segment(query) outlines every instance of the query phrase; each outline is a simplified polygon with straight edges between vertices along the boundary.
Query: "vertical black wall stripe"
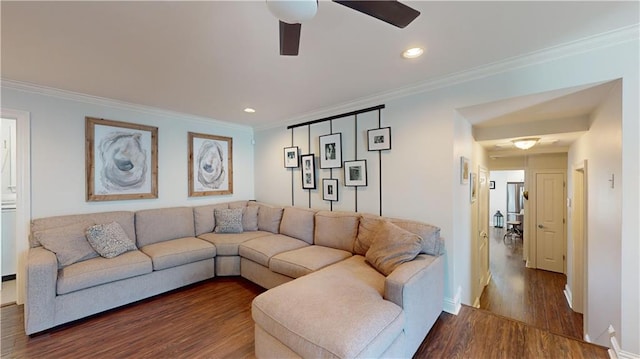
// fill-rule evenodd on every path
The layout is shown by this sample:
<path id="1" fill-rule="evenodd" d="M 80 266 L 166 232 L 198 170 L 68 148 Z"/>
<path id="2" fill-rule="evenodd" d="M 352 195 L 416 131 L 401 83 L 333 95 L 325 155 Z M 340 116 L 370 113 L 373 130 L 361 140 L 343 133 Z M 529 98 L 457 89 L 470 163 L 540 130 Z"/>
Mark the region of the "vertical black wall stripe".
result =
<path id="1" fill-rule="evenodd" d="M 358 122 L 357 124 L 358 119 L 358 115 L 356 113 L 355 116 L 354 124 L 355 130 L 355 142 L 354 140 L 355 146 L 355 160 L 358 160 Z M 358 186 L 354 187 L 355 199 L 355 212 L 358 212 Z"/>
<path id="2" fill-rule="evenodd" d="M 333 134 L 333 130 L 332 126 L 333 120 L 330 120 L 330 134 Z M 330 178 L 333 179 L 333 168 L 330 168 Z M 333 211 L 333 201 L 330 201 L 330 211 Z M 325 185 L 321 184 L 322 192 L 324 195 L 324 186 Z M 336 191 L 338 191 L 338 188 L 336 188 Z M 339 145 L 342 146 L 342 143 Z"/>
<path id="3" fill-rule="evenodd" d="M 291 204 L 293 207 L 295 202 L 294 199 L 294 194 L 295 190 L 294 183 L 294 169 L 292 168 L 290 169 L 291 173 Z M 291 145 L 293 148 L 294 144 L 294 130 L 292 127 L 291 132 Z M 299 152 L 298 155 L 299 157 Z"/>
<path id="4" fill-rule="evenodd" d="M 311 135 L 310 126 L 312 125 L 308 125 L 308 153 L 312 153 L 311 150 Z M 308 189 L 308 207 L 311 208 L 311 189 Z M 315 167 L 314 169 L 314 175 L 315 173 Z M 314 180 L 315 182 L 315 177 Z"/>
<path id="5" fill-rule="evenodd" d="M 382 203 L 383 199 L 382 182 L 382 157 L 381 155 L 382 151 L 378 151 L 379 167 L 378 166 L 379 172 L 379 215 L 382 216 L 382 207 L 383 209 Z M 378 128 L 381 128 L 381 109 L 378 109 Z"/>

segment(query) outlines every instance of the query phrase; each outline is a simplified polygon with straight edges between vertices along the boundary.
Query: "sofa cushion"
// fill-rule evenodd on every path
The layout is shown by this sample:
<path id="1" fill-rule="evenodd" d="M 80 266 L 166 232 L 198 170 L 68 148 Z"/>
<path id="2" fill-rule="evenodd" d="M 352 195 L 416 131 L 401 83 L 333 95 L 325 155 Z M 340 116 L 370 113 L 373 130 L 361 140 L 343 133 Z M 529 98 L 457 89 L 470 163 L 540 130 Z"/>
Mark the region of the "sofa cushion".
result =
<path id="1" fill-rule="evenodd" d="M 233 209 L 236 208 L 243 208 L 247 207 L 248 201 L 244 200 L 240 200 L 236 201 L 230 202 L 228 204 L 229 208 Z"/>
<path id="2" fill-rule="evenodd" d="M 327 266 L 345 259 L 352 256 L 351 252 L 317 245 L 309 246 L 277 254 L 269 262 L 269 269 L 273 271 L 293 278 L 297 278 L 318 270 Z"/>
<path id="3" fill-rule="evenodd" d="M 422 242 L 423 247 L 421 253 L 439 256 L 444 253 L 444 242 L 440 236 L 440 228 L 429 224 L 411 220 L 392 218 L 388 220 L 397 226 L 417 235 L 421 237 L 423 241 Z"/>
<path id="4" fill-rule="evenodd" d="M 255 206 L 245 207 L 242 210 L 242 226 L 244 231 L 258 231 L 258 215 L 259 207 Z"/>
<path id="5" fill-rule="evenodd" d="M 86 261 L 76 263 L 59 270 L 57 284 L 57 294 L 61 295 L 83 289 L 128 278 L 145 274 L 152 272 L 152 263 L 150 258 L 140 251 L 136 250 L 127 252 L 119 256 L 109 259 L 101 257 L 94 258 Z"/>
<path id="6" fill-rule="evenodd" d="M 242 218 L 242 208 L 236 208 L 232 209 L 214 209 L 215 224 L 214 233 L 243 233 Z"/>
<path id="7" fill-rule="evenodd" d="M 214 211 L 216 208 L 221 209 L 225 209 L 229 208 L 228 203 L 220 203 L 222 204 L 206 205 L 193 207 L 194 220 L 195 228 L 195 232 L 196 236 L 206 233 L 213 232 L 215 225 Z"/>
<path id="8" fill-rule="evenodd" d="M 304 241 L 283 235 L 270 235 L 249 240 L 239 245 L 239 252 L 240 256 L 246 258 L 264 266 L 269 267 L 269 260 L 274 256 L 280 253 L 308 246 L 310 245 Z"/>
<path id="9" fill-rule="evenodd" d="M 356 256 L 279 286 L 257 296 L 252 303 L 252 316 L 257 325 L 302 357 L 317 358 L 321 357 L 342 358 L 367 357 L 380 357 L 402 332 L 404 324 L 404 316 L 401 308 L 395 304 L 383 299 L 379 287 L 384 285 L 384 277 L 365 263 L 363 257 Z"/>
<path id="10" fill-rule="evenodd" d="M 61 227 L 51 228 L 44 230 L 33 232 L 32 237 L 46 249 L 56 254 L 59 268 L 64 267 L 75 263 L 100 256 L 92 247 L 85 236 L 85 230 L 89 227 L 93 225 L 93 222 L 87 221 L 83 221 L 78 223 L 66 225 Z"/>
<path id="11" fill-rule="evenodd" d="M 216 249 L 216 256 L 239 256 L 239 246 L 240 244 L 252 239 L 269 235 L 273 233 L 262 231 L 253 231 L 251 232 L 246 232 L 233 234 L 217 233 L 206 233 L 198 236 L 198 238 L 205 240 L 215 245 Z"/>
<path id="12" fill-rule="evenodd" d="M 280 224 L 284 209 L 283 207 L 277 207 L 261 204 L 254 202 L 249 202 L 248 206 L 259 206 L 258 219 L 258 229 L 262 231 L 267 231 L 275 234 L 279 234 Z"/>
<path id="13" fill-rule="evenodd" d="M 419 254 L 422 249 L 422 238 L 417 235 L 403 229 L 390 222 L 385 221 L 379 228 L 369 249 L 366 254 L 366 260 L 376 269 L 386 276 L 390 274 L 396 267 L 405 262 L 412 260 Z"/>
<path id="14" fill-rule="evenodd" d="M 344 250 L 353 253 L 354 243 L 358 233 L 359 221 L 361 217 L 357 214 L 352 212 L 318 211 L 315 216 L 315 229 L 314 244 Z"/>
<path id="15" fill-rule="evenodd" d="M 107 258 L 112 258 L 132 250 L 137 250 L 135 243 L 128 237 L 118 222 L 112 222 L 105 224 L 99 224 L 89 227 L 86 231 L 86 237 L 93 249 L 100 254 L 100 256 Z"/>
<path id="16" fill-rule="evenodd" d="M 192 208 L 188 207 L 175 207 L 171 208 L 166 208 L 145 210 L 137 211 L 135 215 L 135 223 L 138 247 L 143 247 L 155 243 L 178 238 L 189 237 L 193 237 L 195 234 L 193 212 Z"/>
<path id="17" fill-rule="evenodd" d="M 216 253 L 216 248 L 210 243 L 194 237 L 185 237 L 156 243 L 145 246 L 140 249 L 152 259 L 154 270 L 161 270 L 215 257 Z"/>
<path id="18" fill-rule="evenodd" d="M 360 255 L 365 256 L 371 245 L 377 232 L 385 220 L 380 217 L 369 215 L 362 215 L 359 222 L 359 226 L 358 233 L 356 239 L 354 243 L 354 248 L 353 253 Z"/>
<path id="19" fill-rule="evenodd" d="M 285 207 L 280 226 L 280 233 L 292 237 L 302 240 L 310 244 L 314 244 L 314 227 L 316 210 L 303 208 L 291 207 Z"/>

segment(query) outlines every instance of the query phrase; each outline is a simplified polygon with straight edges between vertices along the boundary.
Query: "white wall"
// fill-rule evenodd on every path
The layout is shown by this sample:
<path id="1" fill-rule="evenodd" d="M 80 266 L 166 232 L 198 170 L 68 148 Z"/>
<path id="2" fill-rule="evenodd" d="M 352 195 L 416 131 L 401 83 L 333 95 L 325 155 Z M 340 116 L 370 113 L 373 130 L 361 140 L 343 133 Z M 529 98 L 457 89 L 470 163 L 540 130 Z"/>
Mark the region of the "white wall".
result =
<path id="1" fill-rule="evenodd" d="M 617 83 L 608 98 L 594 113 L 590 130 L 577 141 L 570 149 L 568 162 L 570 167 L 586 160 L 588 164 L 587 171 L 587 237 L 588 255 L 587 262 L 589 266 L 587 275 L 588 297 L 588 325 L 587 332 L 590 333 L 591 340 L 603 345 L 609 345 L 609 337 L 606 329 L 610 324 L 616 329 L 621 327 L 621 275 L 619 263 L 621 262 L 621 242 L 622 204 L 622 187 L 620 182 L 622 167 L 621 140 L 622 108 L 622 90 L 621 83 Z M 573 170 L 568 170 L 568 195 L 570 199 L 573 195 Z M 569 249 L 567 267 L 573 269 L 574 254 Z M 568 248 L 572 248 L 572 226 L 568 226 Z M 609 180 L 612 174 L 617 179 L 615 187 L 611 188 Z M 569 224 L 572 217 L 572 208 L 568 208 Z M 568 282 L 572 284 L 571 277 L 575 274 L 568 272 Z"/>
<path id="2" fill-rule="evenodd" d="M 471 222 L 466 186 L 459 185 L 459 156 L 473 157 L 473 149 L 469 125 L 462 125 L 455 109 L 498 100 L 620 78 L 624 78 L 623 99 L 623 128 L 631 132 L 623 137 L 621 182 L 633 186 L 622 200 L 623 217 L 621 238 L 614 239 L 622 242 L 622 266 L 608 258 L 604 265 L 610 266 L 622 278 L 624 295 L 616 301 L 615 296 L 609 297 L 607 303 L 612 309 L 607 311 L 607 320 L 612 322 L 621 316 L 631 315 L 628 320 L 623 318 L 620 331 L 626 351 L 640 353 L 638 341 L 640 324 L 637 307 L 639 301 L 638 264 L 639 203 L 638 117 L 638 39 L 636 35 L 633 40 L 620 42 L 610 41 L 594 42 L 595 49 L 584 49 L 547 61 L 537 57 L 533 65 L 525 66 L 521 63 L 513 69 L 493 74 L 476 75 L 474 80 L 462 82 L 459 77 L 451 80 L 456 84 L 447 87 L 425 86 L 424 92 L 401 94 L 397 93 L 351 104 L 353 110 L 383 103 L 388 107 L 383 110 L 383 124 L 392 126 L 394 148 L 387 153 L 383 170 L 384 182 L 384 214 L 391 216 L 413 218 L 441 226 L 447 249 L 446 302 L 456 302 L 459 288 L 462 292 L 460 298 L 463 303 L 471 304 L 470 268 Z M 290 145 L 291 136 L 284 124 L 280 127 L 256 131 L 256 150 L 260 159 L 256 164 L 256 197 L 267 202 L 290 203 L 291 191 L 290 173 L 282 166 L 282 148 Z M 332 113 L 327 112 L 326 116 L 344 112 L 344 107 Z M 309 116 L 299 122 L 321 118 Z M 375 211 L 375 208 L 362 208 L 361 211 Z"/>
<path id="3" fill-rule="evenodd" d="M 505 170 L 503 171 L 490 171 L 490 181 L 495 181 L 495 189 L 490 190 L 490 226 L 493 226 L 493 216 L 499 209 L 504 217 L 504 228 L 506 228 L 507 218 L 507 182 L 524 182 L 524 170 Z"/>
<path id="4" fill-rule="evenodd" d="M 52 95 L 43 94 L 35 87 L 31 93 L 2 86 L 2 107 L 31 112 L 31 154 L 32 218 L 68 214 L 118 210 L 133 210 L 184 205 L 195 205 L 241 199 L 253 199 L 254 195 L 254 153 L 252 144 L 253 132 L 251 128 L 228 124 L 212 120 L 208 121 L 188 116 L 121 104 L 114 101 L 99 101 L 79 96 L 71 96 L 52 91 Z M 141 200 L 86 202 L 85 149 L 85 116 L 89 116 L 158 127 L 158 198 Z M 234 194 L 226 196 L 213 196 L 198 198 L 188 198 L 187 163 L 188 159 L 187 136 L 188 131 L 233 137 L 233 156 Z"/>

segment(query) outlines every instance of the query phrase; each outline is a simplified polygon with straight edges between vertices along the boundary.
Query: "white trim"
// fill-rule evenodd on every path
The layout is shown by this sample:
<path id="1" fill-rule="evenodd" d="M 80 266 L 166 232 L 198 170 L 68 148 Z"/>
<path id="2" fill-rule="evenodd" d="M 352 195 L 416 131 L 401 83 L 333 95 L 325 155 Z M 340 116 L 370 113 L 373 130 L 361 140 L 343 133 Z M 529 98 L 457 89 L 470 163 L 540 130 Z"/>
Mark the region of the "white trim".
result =
<path id="1" fill-rule="evenodd" d="M 477 296 L 473 304 L 473 307 L 479 309 L 480 307 L 480 298 L 478 297 Z"/>
<path id="2" fill-rule="evenodd" d="M 84 94 L 25 82 L 6 79 L 0 79 L 2 88 L 41 95 L 53 97 L 61 99 L 75 101 L 98 106 L 111 107 L 139 112 L 159 117 L 163 117 L 172 119 L 179 118 L 182 120 L 190 121 L 223 127 L 236 130 L 252 132 L 253 128 L 249 126 L 226 122 L 210 118 L 177 112 L 154 107 L 130 103 L 128 102 Z"/>
<path id="3" fill-rule="evenodd" d="M 450 74 L 401 88 L 364 97 L 330 107 L 313 110 L 306 113 L 277 123 L 253 127 L 257 130 L 264 130 L 304 121 L 309 119 L 329 116 L 338 112 L 346 112 L 355 108 L 365 107 L 382 102 L 430 91 L 526 67 L 553 61 L 559 59 L 613 46 L 640 39 L 640 27 L 637 23 L 629 26 L 588 37 L 556 46 L 509 58 L 496 62 Z"/>
<path id="4" fill-rule="evenodd" d="M 564 291 L 563 291 L 568 304 L 571 309 L 573 309 L 572 298 L 572 293 L 568 283 L 565 285 Z"/>
<path id="5" fill-rule="evenodd" d="M 455 315 L 459 315 L 458 314 L 461 308 L 461 300 L 460 302 L 462 288 L 458 287 L 456 294 L 454 298 L 449 298 L 445 297 L 443 303 L 443 310 L 448 313 Z"/>
<path id="6" fill-rule="evenodd" d="M 608 326 L 608 331 L 610 338 L 611 347 L 608 351 L 610 358 L 615 359 L 640 359 L 640 355 L 632 353 L 622 350 L 617 340 L 616 336 L 616 332 L 612 325 Z"/>

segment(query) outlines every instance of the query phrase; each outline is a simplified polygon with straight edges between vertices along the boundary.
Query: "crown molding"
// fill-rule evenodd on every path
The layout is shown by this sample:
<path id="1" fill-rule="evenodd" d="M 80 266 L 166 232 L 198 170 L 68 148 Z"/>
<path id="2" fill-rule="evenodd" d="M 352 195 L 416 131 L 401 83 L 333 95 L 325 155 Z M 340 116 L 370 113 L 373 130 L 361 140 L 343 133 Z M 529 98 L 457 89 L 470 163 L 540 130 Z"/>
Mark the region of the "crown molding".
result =
<path id="1" fill-rule="evenodd" d="M 341 111 L 343 112 L 408 96 L 440 89 L 518 69 L 548 62 L 633 41 L 640 39 L 640 23 L 544 49 L 506 59 L 496 62 L 431 79 L 411 85 L 342 103 L 328 108 L 314 110 L 309 112 L 286 120 L 279 123 L 255 128 L 257 130 L 263 130 L 308 121 L 317 117 L 328 116 Z"/>
<path id="2" fill-rule="evenodd" d="M 210 125 L 214 125 L 230 129 L 249 132 L 253 133 L 253 127 L 227 122 L 205 117 L 182 113 L 149 106 L 130 103 L 123 101 L 111 99 L 49 87 L 26 82 L 0 78 L 0 84 L 2 88 L 63 99 L 99 106 L 128 110 L 164 118 L 173 119 L 177 119 Z"/>

